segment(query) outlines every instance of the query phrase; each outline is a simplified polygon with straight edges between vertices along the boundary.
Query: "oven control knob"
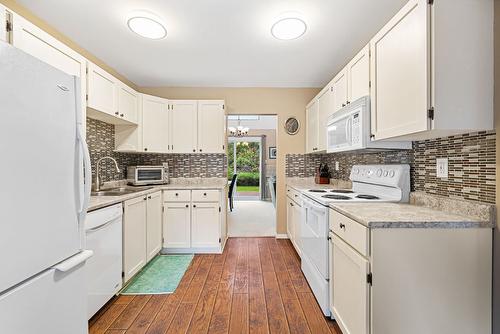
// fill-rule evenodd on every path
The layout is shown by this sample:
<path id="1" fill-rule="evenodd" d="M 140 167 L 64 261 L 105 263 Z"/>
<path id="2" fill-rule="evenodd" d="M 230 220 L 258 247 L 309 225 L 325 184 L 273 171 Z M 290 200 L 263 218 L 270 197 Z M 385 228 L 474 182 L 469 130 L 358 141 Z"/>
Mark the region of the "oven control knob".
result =
<path id="1" fill-rule="evenodd" d="M 384 172 L 384 177 L 387 177 L 389 173 L 388 172 L 386 169 Z"/>
<path id="2" fill-rule="evenodd" d="M 370 176 L 374 173 L 373 170 L 369 169 L 371 170 L 368 170 L 367 175 Z"/>
<path id="3" fill-rule="evenodd" d="M 395 172 L 396 171 L 392 170 L 389 172 L 389 175 L 392 179 L 395 175 Z"/>
<path id="4" fill-rule="evenodd" d="M 383 172 L 382 169 L 378 169 L 377 172 L 377 176 L 380 177 L 381 177 Z"/>

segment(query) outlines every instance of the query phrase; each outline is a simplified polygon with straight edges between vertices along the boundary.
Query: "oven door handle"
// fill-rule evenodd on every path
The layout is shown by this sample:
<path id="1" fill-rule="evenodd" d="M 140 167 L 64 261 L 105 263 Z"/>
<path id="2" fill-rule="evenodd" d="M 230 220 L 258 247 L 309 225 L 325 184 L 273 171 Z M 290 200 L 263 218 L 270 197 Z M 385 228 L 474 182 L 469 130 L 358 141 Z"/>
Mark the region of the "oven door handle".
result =
<path id="1" fill-rule="evenodd" d="M 325 207 L 319 204 L 315 204 L 312 200 L 306 199 L 304 199 L 304 208 L 315 212 L 324 215 L 325 213 Z"/>

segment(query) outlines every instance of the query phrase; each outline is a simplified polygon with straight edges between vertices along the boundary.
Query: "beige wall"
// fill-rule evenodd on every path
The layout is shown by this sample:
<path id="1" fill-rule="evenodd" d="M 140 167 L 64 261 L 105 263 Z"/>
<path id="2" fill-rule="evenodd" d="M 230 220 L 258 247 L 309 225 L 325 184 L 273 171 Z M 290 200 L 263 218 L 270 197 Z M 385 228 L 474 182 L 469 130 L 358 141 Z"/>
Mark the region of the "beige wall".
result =
<path id="1" fill-rule="evenodd" d="M 216 88 L 179 88 L 164 87 L 162 88 L 139 88 L 140 92 L 172 99 L 224 99 L 226 103 L 226 110 L 228 114 L 258 115 L 277 115 L 277 147 L 278 153 L 276 162 L 277 166 L 277 233 L 286 234 L 286 211 L 285 188 L 285 155 L 289 153 L 304 153 L 305 147 L 305 106 L 320 90 L 315 88 Z M 293 136 L 286 134 L 283 125 L 286 119 L 292 116 L 296 117 L 301 125 L 299 133 Z"/>
<path id="2" fill-rule="evenodd" d="M 128 85 L 137 90 L 137 86 L 132 82 L 119 73 L 111 67 L 86 50 L 81 47 L 72 40 L 57 30 L 51 25 L 34 14 L 26 8 L 14 0 L 0 0 L 0 3 L 19 15 L 20 15 L 43 30 L 68 46 L 72 49 L 99 66 Z"/>

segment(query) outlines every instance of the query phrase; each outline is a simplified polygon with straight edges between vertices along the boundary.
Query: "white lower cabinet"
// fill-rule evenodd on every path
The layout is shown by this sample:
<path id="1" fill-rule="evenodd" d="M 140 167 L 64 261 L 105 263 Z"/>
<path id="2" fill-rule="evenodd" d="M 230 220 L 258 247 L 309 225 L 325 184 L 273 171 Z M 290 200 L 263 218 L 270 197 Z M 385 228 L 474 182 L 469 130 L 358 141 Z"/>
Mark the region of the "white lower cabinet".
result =
<path id="1" fill-rule="evenodd" d="M 191 244 L 191 215 L 190 202 L 177 202 L 175 203 L 164 203 L 164 248 L 190 248 Z"/>
<path id="2" fill-rule="evenodd" d="M 302 207 L 300 198 L 300 194 L 296 191 L 289 188 L 287 191 L 287 231 L 288 237 L 294 247 L 296 251 L 299 256 L 301 255 L 300 236 L 301 225 L 302 221 Z"/>
<path id="3" fill-rule="evenodd" d="M 163 229 L 164 237 L 163 247 L 165 252 L 170 253 L 183 253 L 187 252 L 202 253 L 221 253 L 225 240 L 225 220 L 222 214 L 222 201 L 221 190 L 165 190 L 163 195 L 164 201 Z"/>
<path id="4" fill-rule="evenodd" d="M 161 221 L 162 204 L 160 191 L 154 193 L 135 198 L 124 202 L 123 229 L 123 262 L 124 282 L 126 282 L 142 269 L 146 263 L 154 257 L 161 249 L 162 228 Z"/>

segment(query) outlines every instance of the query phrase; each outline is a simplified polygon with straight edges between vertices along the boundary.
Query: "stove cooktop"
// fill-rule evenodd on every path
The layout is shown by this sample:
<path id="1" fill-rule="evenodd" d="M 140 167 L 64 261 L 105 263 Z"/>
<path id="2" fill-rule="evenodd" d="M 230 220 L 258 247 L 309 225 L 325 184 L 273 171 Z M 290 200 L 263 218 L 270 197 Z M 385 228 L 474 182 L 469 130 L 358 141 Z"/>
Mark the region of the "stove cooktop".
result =
<path id="1" fill-rule="evenodd" d="M 331 190 L 330 192 L 335 193 L 341 193 L 345 194 L 354 193 L 354 191 L 346 189 L 333 189 L 335 190 Z"/>
<path id="2" fill-rule="evenodd" d="M 319 193 L 325 193 L 328 191 L 321 189 L 311 189 L 307 191 L 310 191 L 308 192 Z"/>
<path id="3" fill-rule="evenodd" d="M 380 199 L 378 196 L 363 194 L 359 194 L 361 195 L 357 195 L 356 198 L 371 200 L 375 200 Z"/>
<path id="4" fill-rule="evenodd" d="M 333 195 L 326 195 L 320 196 L 323 198 L 337 200 L 351 200 L 352 198 L 348 196 L 341 195 L 337 195 L 331 194 Z"/>

